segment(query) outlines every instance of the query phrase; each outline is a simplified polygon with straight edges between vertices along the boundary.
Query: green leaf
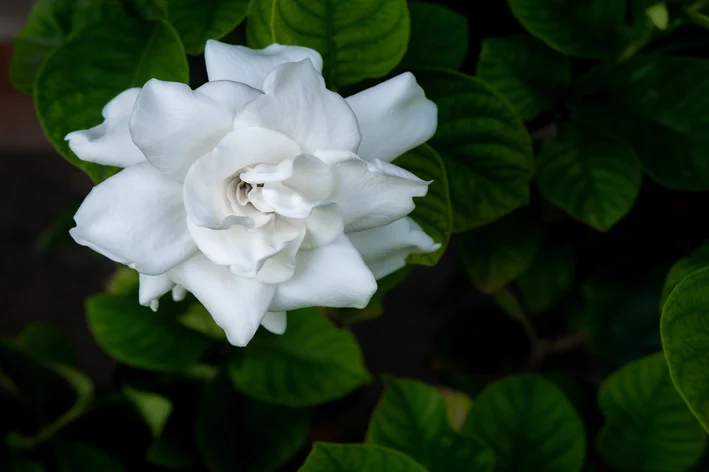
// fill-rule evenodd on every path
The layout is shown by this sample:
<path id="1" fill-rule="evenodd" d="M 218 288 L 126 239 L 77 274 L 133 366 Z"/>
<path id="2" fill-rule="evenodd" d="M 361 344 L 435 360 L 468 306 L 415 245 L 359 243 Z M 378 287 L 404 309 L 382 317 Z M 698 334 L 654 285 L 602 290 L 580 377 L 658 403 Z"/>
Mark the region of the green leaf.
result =
<path id="1" fill-rule="evenodd" d="M 178 316 L 178 321 L 183 325 L 193 330 L 201 333 L 209 337 L 218 341 L 222 341 L 226 340 L 226 336 L 224 332 L 215 322 L 212 316 L 203 305 L 196 303 L 189 306 L 186 312 Z"/>
<path id="2" fill-rule="evenodd" d="M 438 129 L 429 144 L 440 153 L 446 168 L 450 187 L 450 196 L 453 207 L 454 231 L 460 232 L 488 224 L 521 206 L 528 204 L 530 182 L 533 171 L 531 139 L 512 106 L 501 95 L 479 79 L 451 71 L 430 69 L 416 72 L 417 79 L 427 94 L 438 106 Z"/>
<path id="3" fill-rule="evenodd" d="M 523 120 L 530 120 L 544 111 L 552 109 L 559 100 L 565 89 L 570 83 L 571 73 L 569 59 L 550 48 L 545 44 L 530 36 L 512 36 L 506 37 L 489 38 L 484 40 L 477 68 L 477 76 L 491 84 L 509 100 Z"/>
<path id="4" fill-rule="evenodd" d="M 60 472 L 124 472 L 125 469 L 108 453 L 102 450 L 79 442 L 69 441 L 60 441 L 55 447 Z"/>
<path id="5" fill-rule="evenodd" d="M 460 68 L 466 55 L 468 44 L 468 20 L 463 16 L 445 7 L 432 3 L 409 2 L 408 6 L 410 15 L 411 33 L 407 51 L 397 68 L 403 70 L 409 70 L 430 67 L 440 67 L 454 69 Z"/>
<path id="6" fill-rule="evenodd" d="M 425 468 L 409 457 L 397 451 L 382 446 L 359 444 L 331 444 L 320 442 L 316 442 L 304 465 L 297 471 L 302 472 L 360 472 L 364 471 L 371 472 L 427 472 Z"/>
<path id="7" fill-rule="evenodd" d="M 159 437 L 168 418 L 172 411 L 172 404 L 169 399 L 156 393 L 140 391 L 128 386 L 122 388 L 122 393 L 133 403 L 149 427 L 154 437 Z"/>
<path id="8" fill-rule="evenodd" d="M 84 171 L 97 183 L 114 173 L 115 169 L 79 160 L 70 149 L 64 138 L 69 132 L 94 127 L 102 122 L 101 112 L 106 103 L 123 91 L 132 87 L 140 87 L 151 78 L 183 82 L 188 81 L 188 69 L 183 47 L 177 34 L 169 24 L 163 21 L 148 22 L 126 17 L 120 17 L 109 23 L 93 25 L 82 30 L 59 48 L 46 62 L 37 78 L 35 105 L 42 127 L 49 140 L 64 158 Z"/>
<path id="9" fill-rule="evenodd" d="M 688 405 L 705 429 L 709 431 L 709 371 L 707 367 L 709 361 L 709 293 L 707 289 L 709 282 L 709 267 L 693 273 L 681 281 L 672 292 L 664 305 L 661 322 L 661 330 L 663 345 L 673 382 Z"/>
<path id="10" fill-rule="evenodd" d="M 406 0 L 361 0 L 355 3 L 350 0 L 255 0 L 250 12 L 247 32 L 248 46 L 261 48 L 272 43 L 305 46 L 317 50 L 323 57 L 323 76 L 329 85 L 336 88 L 356 83 L 364 79 L 382 77 L 391 71 L 401 60 L 407 48 L 410 23 Z"/>
<path id="11" fill-rule="evenodd" d="M 277 335 L 260 330 L 247 347 L 238 352 L 228 365 L 229 376 L 236 387 L 248 396 L 266 402 L 295 407 L 316 405 L 340 398 L 370 381 L 370 377 L 364 365 L 361 351 L 355 337 L 347 330 L 336 328 L 315 309 L 302 309 L 288 313 L 288 327 L 283 335 Z"/>
<path id="12" fill-rule="evenodd" d="M 159 371 L 181 371 L 198 360 L 212 343 L 209 338 L 182 325 L 172 315 L 160 312 L 154 313 L 148 308 L 138 305 L 137 300 L 131 297 L 108 295 L 99 295 L 87 300 L 87 311 L 89 326 L 95 339 L 104 350 L 119 361 L 138 368 Z"/>
<path id="13" fill-rule="evenodd" d="M 245 19 L 251 0 L 169 0 L 168 19 L 180 35 L 187 53 L 195 55 L 203 53 L 207 39 L 220 39 L 236 28 Z"/>
<path id="14" fill-rule="evenodd" d="M 76 357 L 76 353 L 72 342 L 62 330 L 49 323 L 34 323 L 25 327 L 16 339 L 27 351 L 40 358 L 46 361 L 55 362 L 71 366 L 76 366 L 77 362 Z"/>
<path id="15" fill-rule="evenodd" d="M 706 448 L 706 434 L 686 405 L 672 383 L 664 356 L 659 353 L 628 364 L 610 376 L 602 386 L 599 395 L 599 404 L 607 422 L 599 434 L 597 442 L 598 451 L 603 458 L 614 470 L 632 472 L 683 472 L 688 470 L 700 459 Z"/>
<path id="16" fill-rule="evenodd" d="M 537 160 L 537 181 L 542 192 L 548 199 L 566 211 L 575 218 L 600 231 L 607 231 L 630 211 L 639 193 L 642 176 L 642 167 L 632 147 L 617 139 L 598 134 L 586 129 L 566 125 L 561 128 L 559 136 L 545 142 Z"/>
<path id="17" fill-rule="evenodd" d="M 448 420 L 445 402 L 440 393 L 430 386 L 413 380 L 397 379 L 386 377 L 385 382 L 385 392 L 372 415 L 367 435 L 367 442 L 395 449 L 408 455 L 432 472 L 465 471 L 478 472 L 493 471 L 494 456 L 491 450 L 477 439 L 454 432 Z"/>
<path id="18" fill-rule="evenodd" d="M 408 277 L 412 270 L 412 266 L 408 265 L 382 278 L 377 281 L 377 290 L 370 300 L 366 307 L 362 309 L 348 308 L 326 309 L 325 313 L 338 323 L 346 325 L 358 322 L 377 318 L 384 313 L 383 300 L 386 294 L 404 281 Z"/>
<path id="19" fill-rule="evenodd" d="M 610 58 L 618 54 L 629 41 L 624 32 L 626 12 L 626 2 L 615 0 L 588 0 L 581 2 L 569 2 L 565 0 L 508 0 L 513 13 L 527 31 L 561 53 L 572 56 L 596 59 Z"/>
<path id="20" fill-rule="evenodd" d="M 697 248 L 688 256 L 677 261 L 671 268 L 667 276 L 662 292 L 661 307 L 663 306 L 670 294 L 679 283 L 686 277 L 696 271 L 709 266 L 709 241 L 705 241 L 702 245 Z"/>
<path id="21" fill-rule="evenodd" d="M 483 292 L 490 293 L 497 291 L 516 279 L 530 266 L 541 246 L 542 238 L 542 229 L 541 222 L 529 211 L 522 209 L 514 212 L 489 225 L 466 232 L 460 238 L 461 257 L 468 274 L 477 288 Z"/>
<path id="22" fill-rule="evenodd" d="M 586 445 L 583 425 L 576 411 L 561 391 L 552 383 L 537 375 L 525 374 L 505 378 L 487 387 L 479 396 L 462 430 L 475 434 L 494 449 L 496 457 L 496 472 L 534 471 L 539 472 L 576 472 L 581 470 L 584 460 Z"/>
<path id="23" fill-rule="evenodd" d="M 450 239 L 453 223 L 448 180 L 445 167 L 438 153 L 429 146 L 424 144 L 402 155 L 395 160 L 395 164 L 411 172 L 423 180 L 432 182 L 429 186 L 426 196 L 415 200 L 416 207 L 410 215 L 435 242 L 441 244 L 441 248 L 436 252 L 429 254 L 413 254 L 409 256 L 408 263 L 430 266 L 434 266 L 445 252 Z"/>
<path id="24" fill-rule="evenodd" d="M 30 460 L 24 460 L 22 459 L 12 460 L 9 459 L 4 461 L 0 462 L 0 470 L 3 470 L 5 472 L 45 472 L 45 469 L 41 463 Z"/>
<path id="25" fill-rule="evenodd" d="M 309 416 L 307 410 L 265 404 L 238 394 L 230 383 L 226 375 L 219 375 L 208 387 L 201 402 L 197 428 L 197 436 L 199 447 L 211 470 L 215 472 L 268 472 L 275 471 L 291 458 L 305 443 L 309 426 Z"/>
<path id="26" fill-rule="evenodd" d="M 517 280 L 517 284 L 521 292 L 523 303 L 531 312 L 541 312 L 550 308 L 573 286 L 576 263 L 576 251 L 569 243 L 545 241 L 530 266 L 521 275 Z"/>

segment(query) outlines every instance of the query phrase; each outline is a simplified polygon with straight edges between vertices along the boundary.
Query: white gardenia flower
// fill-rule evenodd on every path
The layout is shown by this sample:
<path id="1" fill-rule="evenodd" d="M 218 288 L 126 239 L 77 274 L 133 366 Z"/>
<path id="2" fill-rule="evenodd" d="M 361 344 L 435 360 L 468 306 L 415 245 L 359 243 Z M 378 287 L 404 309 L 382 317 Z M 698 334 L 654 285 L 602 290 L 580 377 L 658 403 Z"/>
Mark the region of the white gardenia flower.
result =
<path id="1" fill-rule="evenodd" d="M 430 138 L 436 129 L 437 110 L 408 72 L 346 99 L 326 89 L 321 73 L 322 59 L 314 49 L 273 44 L 259 51 L 209 40 L 205 53 L 209 82 L 193 91 L 185 84 L 151 80 L 142 89 L 128 89 L 109 102 L 103 110 L 104 122 L 94 128 L 70 133 L 66 139 L 81 160 L 125 168 L 93 189 L 79 208 L 71 234 L 75 241 L 140 272 L 140 303 L 157 309 L 157 300 L 169 291 L 179 300 L 189 291 L 206 307 L 233 345 L 246 346 L 260 324 L 274 333 L 285 332 L 286 311 L 309 306 L 364 307 L 377 288 L 376 280 L 404 266 L 408 253 L 434 251 L 439 248 L 408 215 L 414 208 L 413 198 L 426 195 L 428 183 L 389 162 Z"/>

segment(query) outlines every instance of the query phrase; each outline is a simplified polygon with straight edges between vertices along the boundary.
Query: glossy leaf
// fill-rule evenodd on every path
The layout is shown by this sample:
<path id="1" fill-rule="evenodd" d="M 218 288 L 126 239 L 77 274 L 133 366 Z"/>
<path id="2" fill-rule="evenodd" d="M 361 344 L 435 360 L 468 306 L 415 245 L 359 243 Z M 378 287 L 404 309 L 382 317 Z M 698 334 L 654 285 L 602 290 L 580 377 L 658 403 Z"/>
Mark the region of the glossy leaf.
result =
<path id="1" fill-rule="evenodd" d="M 395 449 L 406 454 L 418 462 L 431 472 L 464 471 L 478 472 L 493 471 L 494 456 L 491 450 L 477 439 L 463 435 L 453 431 L 447 417 L 446 405 L 440 393 L 431 386 L 412 380 L 385 378 L 385 392 L 372 415 L 367 435 L 367 442 Z"/>
<path id="2" fill-rule="evenodd" d="M 372 472 L 427 472 L 425 468 L 409 457 L 395 450 L 376 445 L 354 444 L 331 444 L 319 442 L 314 445 L 312 451 L 304 464 L 298 471 L 303 472 L 359 472 L 363 471 Z"/>
<path id="3" fill-rule="evenodd" d="M 417 79 L 428 95 L 438 106 L 438 129 L 429 144 L 440 153 L 447 170 L 454 218 L 454 231 L 460 232 L 488 224 L 517 208 L 529 202 L 529 189 L 533 166 L 531 140 L 514 109 L 501 95 L 479 79 L 450 71 L 433 70 L 417 71 Z"/>
<path id="4" fill-rule="evenodd" d="M 366 78 L 383 77 L 397 65 L 405 53 L 409 38 L 410 20 L 405 0 L 362 0 L 354 3 L 349 0 L 254 0 L 249 15 L 247 37 L 250 47 L 261 48 L 273 43 L 304 46 L 317 50 L 324 57 L 323 76 L 331 87 L 339 87 L 356 83 Z"/>
<path id="5" fill-rule="evenodd" d="M 203 52 L 207 40 L 221 38 L 236 28 L 245 19 L 251 0 L 169 0 L 168 19 L 178 32 L 187 52 L 195 55 Z"/>
<path id="6" fill-rule="evenodd" d="M 266 402 L 295 407 L 312 406 L 342 397 L 371 380 L 365 367 L 359 346 L 353 335 L 346 330 L 337 328 L 315 309 L 303 309 L 288 313 L 288 325 L 284 335 L 277 335 L 260 330 L 248 346 L 238 353 L 228 365 L 229 376 L 238 389 L 253 398 Z"/>
<path id="7" fill-rule="evenodd" d="M 576 250 L 567 243 L 545 241 L 529 267 L 521 275 L 517 280 L 517 284 L 521 292 L 524 305 L 532 312 L 539 312 L 547 310 L 563 296 L 573 285 L 576 262 Z"/>
<path id="8" fill-rule="evenodd" d="M 140 87 L 151 78 L 183 82 L 189 79 L 184 49 L 177 34 L 169 24 L 163 21 L 150 22 L 124 17 L 106 24 L 96 24 L 82 30 L 63 45 L 48 59 L 37 78 L 37 92 L 35 96 L 35 106 L 44 132 L 49 140 L 64 158 L 84 171 L 97 183 L 114 173 L 114 169 L 79 160 L 69 148 L 64 138 L 71 131 L 87 129 L 103 122 L 101 111 L 106 103 L 126 89 L 132 87 Z"/>
<path id="9" fill-rule="evenodd" d="M 494 86 L 515 108 L 523 120 L 530 120 L 542 112 L 553 108 L 560 95 L 570 82 L 571 71 L 568 58 L 552 49 L 544 43 L 530 36 L 513 36 L 490 38 L 484 40 L 477 68 L 477 76 Z"/>
<path id="10" fill-rule="evenodd" d="M 496 461 L 495 472 L 515 472 L 525 470 L 540 472 L 579 472 L 582 468 L 586 448 L 584 427 L 573 406 L 556 386 L 538 375 L 524 374 L 505 378 L 487 387 L 478 397 L 464 426 L 463 431 L 475 434 L 495 450 Z"/>
<path id="11" fill-rule="evenodd" d="M 686 257 L 681 259 L 674 264 L 668 273 L 662 293 L 661 307 L 662 307 L 672 291 L 684 278 L 696 271 L 709 266 L 709 241 L 705 241 L 703 244 Z"/>
<path id="12" fill-rule="evenodd" d="M 610 376 L 602 386 L 599 395 L 599 403 L 607 422 L 598 436 L 597 447 L 601 456 L 614 470 L 632 472 L 683 472 L 688 470 L 700 459 L 706 448 L 706 434 L 673 385 L 663 353 L 659 353 L 626 365 Z"/>
<path id="13" fill-rule="evenodd" d="M 26 326 L 18 336 L 17 340 L 26 350 L 44 361 L 55 362 L 71 366 L 77 366 L 76 353 L 72 342 L 65 333 L 52 324 L 48 323 L 35 323 Z"/>
<path id="14" fill-rule="evenodd" d="M 212 342 L 209 338 L 182 325 L 169 314 L 161 312 L 153 313 L 150 309 L 139 305 L 136 299 L 129 297 L 106 295 L 98 295 L 87 301 L 87 311 L 89 326 L 95 339 L 104 350 L 119 361 L 137 368 L 160 371 L 180 371 L 198 360 L 204 353 Z"/>

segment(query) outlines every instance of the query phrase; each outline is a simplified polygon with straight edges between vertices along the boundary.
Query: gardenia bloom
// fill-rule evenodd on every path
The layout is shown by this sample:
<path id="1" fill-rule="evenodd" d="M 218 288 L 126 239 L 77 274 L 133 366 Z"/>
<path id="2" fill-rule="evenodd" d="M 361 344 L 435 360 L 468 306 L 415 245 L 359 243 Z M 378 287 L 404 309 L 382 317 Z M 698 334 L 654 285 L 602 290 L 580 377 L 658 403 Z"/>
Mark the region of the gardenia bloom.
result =
<path id="1" fill-rule="evenodd" d="M 437 111 L 409 72 L 345 99 L 324 87 L 321 56 L 312 49 L 274 44 L 260 50 L 209 41 L 205 53 L 209 82 L 193 91 L 186 84 L 151 80 L 142 88 L 127 89 L 108 103 L 103 110 L 104 122 L 94 128 L 70 133 L 65 139 L 81 160 L 125 168 L 93 189 L 76 213 L 72 237 L 81 244 L 140 272 L 139 303 L 157 309 L 158 299 L 169 291 L 179 300 L 188 290 L 206 307 L 233 345 L 246 346 L 260 324 L 274 333 L 285 332 L 286 311 L 309 306 L 364 308 L 377 288 L 376 280 L 404 266 L 408 254 L 431 252 L 439 248 L 408 215 L 414 208 L 413 198 L 426 195 L 428 183 L 389 162 L 432 137 L 436 127 Z"/>

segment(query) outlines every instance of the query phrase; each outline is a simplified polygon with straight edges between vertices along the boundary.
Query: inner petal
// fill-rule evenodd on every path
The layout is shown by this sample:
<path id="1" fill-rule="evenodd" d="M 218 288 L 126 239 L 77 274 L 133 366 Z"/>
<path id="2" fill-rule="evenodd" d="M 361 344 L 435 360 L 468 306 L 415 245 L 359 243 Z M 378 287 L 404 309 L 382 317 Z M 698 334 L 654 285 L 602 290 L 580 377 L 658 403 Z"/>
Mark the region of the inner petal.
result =
<path id="1" fill-rule="evenodd" d="M 293 159 L 288 159 L 276 165 L 260 164 L 248 169 L 240 175 L 240 179 L 251 184 L 263 184 L 269 182 L 281 182 L 287 179 L 293 175 Z"/>

